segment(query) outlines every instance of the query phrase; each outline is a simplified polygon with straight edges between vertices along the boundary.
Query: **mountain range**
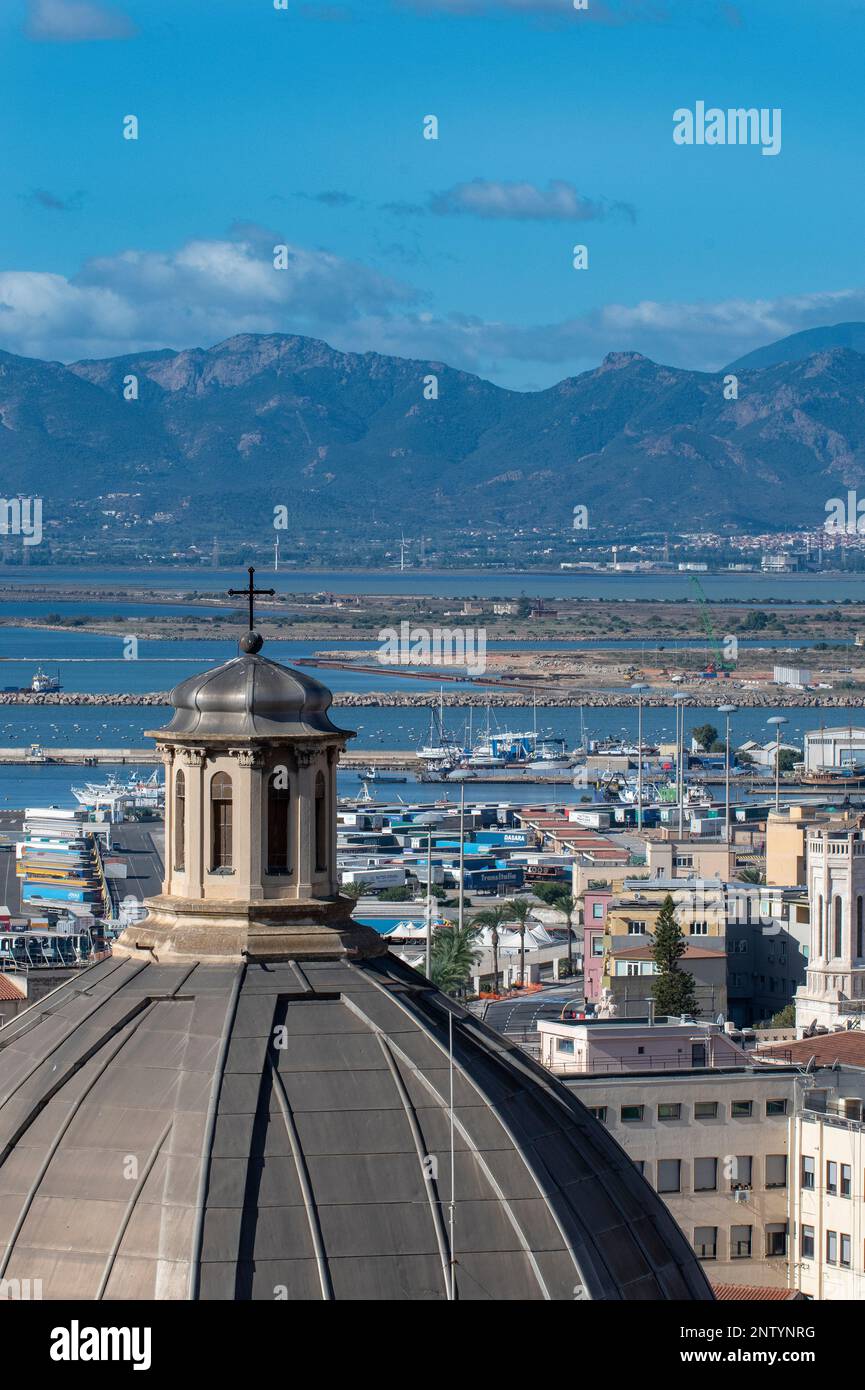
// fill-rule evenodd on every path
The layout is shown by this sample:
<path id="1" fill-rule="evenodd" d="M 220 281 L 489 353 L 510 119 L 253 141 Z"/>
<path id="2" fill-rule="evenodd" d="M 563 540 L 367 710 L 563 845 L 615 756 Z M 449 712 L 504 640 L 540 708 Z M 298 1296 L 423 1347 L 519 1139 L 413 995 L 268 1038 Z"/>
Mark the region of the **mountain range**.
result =
<path id="1" fill-rule="evenodd" d="M 166 350 L 64 364 L 0 353 L 0 478 L 4 495 L 42 495 L 46 514 L 62 515 L 68 502 L 103 507 L 109 495 L 135 494 L 143 515 L 182 508 L 191 528 L 221 519 L 267 526 L 277 504 L 301 522 L 361 529 L 371 516 L 399 526 L 568 528 L 575 505 L 588 506 L 590 526 L 643 525 L 646 530 L 757 529 L 823 522 L 826 500 L 865 483 L 865 323 L 800 333 L 731 364 L 739 378 L 737 400 L 724 399 L 724 376 L 662 366 L 635 352 L 610 353 L 598 367 L 535 393 L 514 392 L 441 363 L 337 351 L 320 340 L 290 335 L 239 335 L 208 349 Z M 138 399 L 126 399 L 133 378 Z"/>

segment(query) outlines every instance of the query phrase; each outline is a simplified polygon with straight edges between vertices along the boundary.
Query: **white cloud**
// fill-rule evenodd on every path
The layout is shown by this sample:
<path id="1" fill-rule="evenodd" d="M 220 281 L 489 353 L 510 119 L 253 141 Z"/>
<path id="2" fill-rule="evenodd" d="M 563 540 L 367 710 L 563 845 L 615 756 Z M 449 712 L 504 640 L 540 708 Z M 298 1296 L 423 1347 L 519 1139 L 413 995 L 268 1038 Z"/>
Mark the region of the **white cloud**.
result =
<path id="1" fill-rule="evenodd" d="M 135 25 L 125 14 L 113 8 L 88 0 L 30 0 L 27 31 L 32 39 L 51 42 L 80 42 L 131 38 L 137 31 Z"/>
<path id="2" fill-rule="evenodd" d="M 288 269 L 274 270 L 273 247 L 283 239 L 249 226 L 235 239 L 190 241 L 172 253 L 131 251 L 88 262 L 73 280 L 44 272 L 0 272 L 0 346 L 22 354 L 71 360 L 80 356 L 112 355 L 143 348 L 203 346 L 238 332 L 334 332 L 365 316 L 386 316 L 398 308 L 404 311 L 419 298 L 415 290 L 373 269 L 324 252 L 289 246 Z"/>
<path id="3" fill-rule="evenodd" d="M 273 270 L 273 246 L 282 239 L 260 227 L 242 226 L 223 239 L 190 241 L 172 252 L 128 250 L 116 256 L 92 260 L 73 278 L 33 270 L 0 273 L 0 348 L 24 355 L 67 361 L 159 348 L 204 347 L 239 333 L 298 333 L 323 338 L 339 348 L 439 360 L 508 384 L 525 382 L 529 363 L 532 377 L 552 383 L 566 375 L 594 367 L 607 352 L 632 350 L 671 365 L 714 370 L 754 348 L 803 329 L 848 320 L 865 320 L 865 288 L 764 299 L 729 299 L 711 302 L 640 301 L 634 304 L 611 303 L 569 319 L 529 325 L 486 320 L 461 313 L 432 313 L 417 287 L 329 253 L 292 245 L 286 271 Z"/>
<path id="4" fill-rule="evenodd" d="M 600 220 L 613 213 L 620 212 L 634 220 L 634 210 L 630 205 L 590 199 L 581 195 L 574 185 L 562 180 L 550 180 L 545 189 L 528 182 L 508 182 L 476 178 L 433 196 L 430 201 L 430 211 L 445 216 L 467 214 L 487 219 L 530 220 L 562 220 L 573 221 Z"/>

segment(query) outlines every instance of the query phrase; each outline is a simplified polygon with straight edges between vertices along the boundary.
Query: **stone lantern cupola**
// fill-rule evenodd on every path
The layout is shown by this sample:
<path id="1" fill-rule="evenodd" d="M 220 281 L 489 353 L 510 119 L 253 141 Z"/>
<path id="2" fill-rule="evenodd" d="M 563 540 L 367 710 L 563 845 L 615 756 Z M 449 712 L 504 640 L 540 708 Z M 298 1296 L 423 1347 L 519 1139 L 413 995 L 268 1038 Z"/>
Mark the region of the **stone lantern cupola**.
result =
<path id="1" fill-rule="evenodd" d="M 350 903 L 339 896 L 336 863 L 336 765 L 350 733 L 337 728 L 329 719 L 330 692 L 318 682 L 260 655 L 263 638 L 252 630 L 241 640 L 238 657 L 178 684 L 169 697 L 175 713 L 166 728 L 151 732 L 164 759 L 166 783 L 165 865 L 162 895 L 147 901 L 149 917 L 126 930 L 118 943 L 125 950 L 152 952 L 161 958 L 177 956 L 259 959 L 330 955 L 377 955 L 385 949 L 379 934 L 350 920 Z"/>

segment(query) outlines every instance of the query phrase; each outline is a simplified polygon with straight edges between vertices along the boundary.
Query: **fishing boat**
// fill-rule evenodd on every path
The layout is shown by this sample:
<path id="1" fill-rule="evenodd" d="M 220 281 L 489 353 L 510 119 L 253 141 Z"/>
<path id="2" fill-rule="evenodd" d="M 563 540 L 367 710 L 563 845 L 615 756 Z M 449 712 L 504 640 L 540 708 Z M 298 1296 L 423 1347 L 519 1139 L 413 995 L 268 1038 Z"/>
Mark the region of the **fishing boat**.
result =
<path id="1" fill-rule="evenodd" d="M 32 693 L 42 694 L 58 692 L 62 689 L 59 675 L 49 675 L 39 666 L 31 680 L 30 689 Z"/>

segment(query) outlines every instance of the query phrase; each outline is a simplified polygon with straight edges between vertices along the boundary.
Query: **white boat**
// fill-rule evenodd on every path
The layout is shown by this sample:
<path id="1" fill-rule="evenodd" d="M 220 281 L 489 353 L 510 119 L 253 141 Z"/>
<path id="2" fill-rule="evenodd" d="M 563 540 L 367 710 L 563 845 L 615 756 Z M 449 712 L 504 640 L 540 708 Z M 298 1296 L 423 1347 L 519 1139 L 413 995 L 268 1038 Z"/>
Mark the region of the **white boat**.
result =
<path id="1" fill-rule="evenodd" d="M 133 772 L 125 783 L 113 773 L 102 783 L 88 782 L 82 787 L 72 787 L 73 794 L 80 805 L 90 808 L 105 806 L 114 806 L 121 803 L 129 807 L 163 810 L 165 789 L 158 779 L 158 769 L 154 771 L 147 779 Z"/>
<path id="2" fill-rule="evenodd" d="M 32 678 L 30 688 L 32 693 L 50 693 L 59 691 L 62 689 L 59 674 L 52 676 L 44 672 L 41 666 L 39 666 Z"/>

